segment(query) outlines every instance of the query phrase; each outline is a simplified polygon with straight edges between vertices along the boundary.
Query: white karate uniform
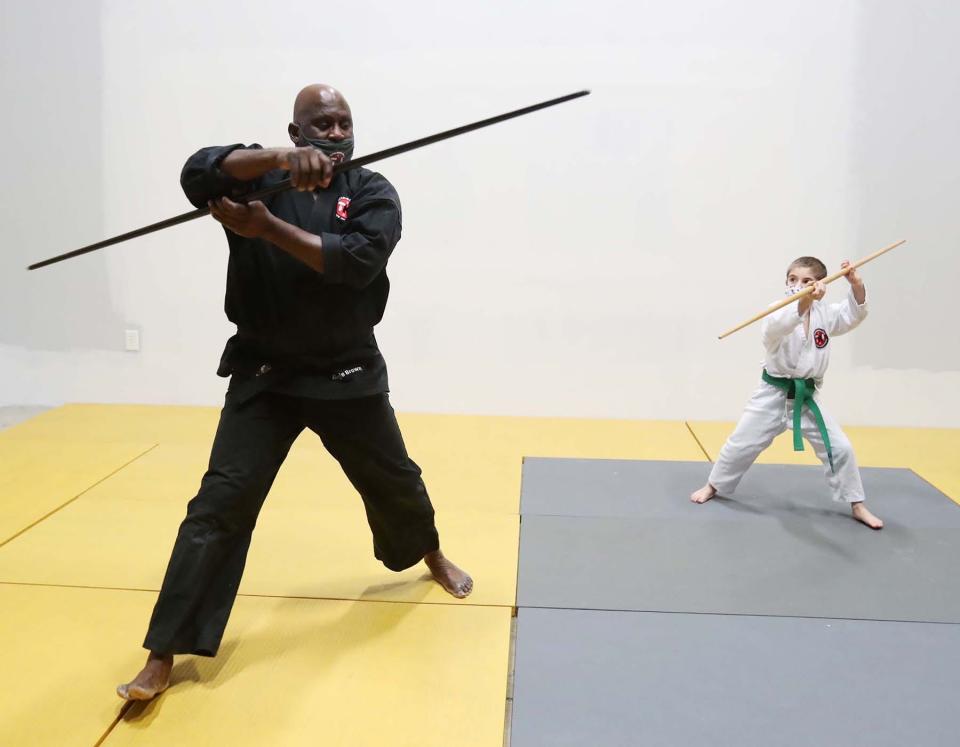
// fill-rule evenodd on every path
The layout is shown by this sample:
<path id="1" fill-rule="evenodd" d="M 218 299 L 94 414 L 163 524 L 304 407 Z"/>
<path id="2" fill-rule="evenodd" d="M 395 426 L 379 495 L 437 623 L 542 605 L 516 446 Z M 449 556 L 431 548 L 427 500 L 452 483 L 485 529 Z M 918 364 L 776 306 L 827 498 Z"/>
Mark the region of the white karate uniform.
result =
<path id="1" fill-rule="evenodd" d="M 809 334 L 804 333 L 804 319 L 798 313 L 796 304 L 791 304 L 766 317 L 762 323 L 762 338 L 766 351 L 765 368 L 770 375 L 778 378 L 813 379 L 817 382 L 814 398 L 821 410 L 831 445 L 834 469 L 830 468 L 827 451 L 810 408 L 803 407 L 801 424 L 802 432 L 823 464 L 834 501 L 851 503 L 863 501 L 865 497 L 857 463 L 848 439 L 834 419 L 826 412 L 820 402 L 819 392 L 829 361 L 831 338 L 853 330 L 868 314 L 867 304 L 857 304 L 851 288 L 846 299 L 834 305 L 815 300 L 809 312 Z M 761 380 L 759 387 L 752 396 L 734 432 L 725 443 L 710 474 L 709 481 L 721 496 L 732 496 L 746 471 L 764 449 L 793 423 L 793 400 L 788 400 L 786 391 Z"/>

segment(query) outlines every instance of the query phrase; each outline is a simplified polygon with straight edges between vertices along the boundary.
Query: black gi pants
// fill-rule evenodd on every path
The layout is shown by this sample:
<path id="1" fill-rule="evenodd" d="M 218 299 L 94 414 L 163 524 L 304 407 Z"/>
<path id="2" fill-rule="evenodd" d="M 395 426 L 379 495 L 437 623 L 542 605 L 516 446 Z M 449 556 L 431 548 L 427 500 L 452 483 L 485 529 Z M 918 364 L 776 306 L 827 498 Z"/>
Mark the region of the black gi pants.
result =
<path id="1" fill-rule="evenodd" d="M 439 546 L 433 510 L 418 466 L 409 458 L 387 394 L 348 400 L 319 400 L 265 392 L 243 402 L 228 393 L 216 433 L 209 464 L 198 493 L 188 504 L 186 518 L 182 521 L 143 647 L 161 654 L 189 653 L 211 657 L 216 653 L 237 593 L 253 530 L 263 502 L 294 440 L 306 426 L 317 434 L 362 497 L 373 538 L 374 556 L 395 572 L 411 567 Z"/>

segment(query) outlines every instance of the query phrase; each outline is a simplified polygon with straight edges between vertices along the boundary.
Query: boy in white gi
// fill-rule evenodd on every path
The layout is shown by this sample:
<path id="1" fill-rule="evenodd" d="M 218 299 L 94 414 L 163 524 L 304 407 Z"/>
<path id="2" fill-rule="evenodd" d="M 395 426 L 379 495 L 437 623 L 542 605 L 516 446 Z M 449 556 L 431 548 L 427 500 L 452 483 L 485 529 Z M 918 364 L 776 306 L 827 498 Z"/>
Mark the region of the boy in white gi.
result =
<path id="1" fill-rule="evenodd" d="M 838 304 L 821 303 L 827 289 L 822 280 L 828 274 L 824 263 L 813 257 L 800 257 L 787 270 L 786 291 L 789 296 L 812 284 L 815 290 L 797 303 L 786 306 L 763 319 L 762 336 L 766 357 L 762 381 L 749 402 L 734 432 L 725 443 L 705 485 L 690 496 L 694 503 L 704 503 L 716 495 L 732 496 L 744 474 L 763 450 L 790 425 L 794 428 L 794 450 L 803 450 L 801 434 L 806 437 L 825 466 L 827 480 L 835 501 L 851 504 L 853 517 L 873 529 L 881 529 L 884 523 L 865 507 L 863 486 L 851 444 L 835 420 L 819 408 L 817 394 L 828 366 L 831 338 L 853 330 L 867 315 L 866 294 L 863 282 L 854 269 L 845 276 L 851 286 L 847 298 Z"/>

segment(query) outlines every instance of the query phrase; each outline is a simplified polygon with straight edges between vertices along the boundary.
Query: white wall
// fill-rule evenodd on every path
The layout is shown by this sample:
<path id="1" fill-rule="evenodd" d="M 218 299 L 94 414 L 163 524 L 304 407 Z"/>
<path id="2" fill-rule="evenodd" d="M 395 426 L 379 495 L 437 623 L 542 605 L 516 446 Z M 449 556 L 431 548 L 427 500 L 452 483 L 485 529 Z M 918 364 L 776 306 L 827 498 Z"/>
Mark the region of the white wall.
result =
<path id="1" fill-rule="evenodd" d="M 960 25 L 960 6 L 945 0 L 914 2 L 664 2 L 392 3 L 359 0 L 323 17 L 324 4 L 293 0 L 268 13 L 260 1 L 154 3 L 55 3 L 73 15 L 52 27 L 32 10 L 5 3 L 3 78 L 12 78 L 3 142 L 17 142 L 3 181 L 10 229 L 3 232 L 0 338 L 0 403 L 79 401 L 218 403 L 225 385 L 213 374 L 229 327 L 222 314 L 226 241 L 213 221 L 197 222 L 28 275 L 20 268 L 31 261 L 185 210 L 177 179 L 184 157 L 202 145 L 240 141 L 283 145 L 293 97 L 305 83 L 321 81 L 340 86 L 353 105 L 360 154 L 587 86 L 592 97 L 381 164 L 404 201 L 404 237 L 391 263 L 392 298 L 378 337 L 390 365 L 394 401 L 399 410 L 656 418 L 734 418 L 755 383 L 762 355 L 755 328 L 718 343 L 716 334 L 780 296 L 783 270 L 792 257 L 813 252 L 833 266 L 905 236 L 910 243 L 864 270 L 874 309 L 864 329 L 835 343 L 827 400 L 842 422 L 960 426 L 960 342 L 948 300 L 960 267 L 956 218 L 960 66 L 951 50 Z M 142 329 L 142 353 L 121 351 L 126 325 Z"/>

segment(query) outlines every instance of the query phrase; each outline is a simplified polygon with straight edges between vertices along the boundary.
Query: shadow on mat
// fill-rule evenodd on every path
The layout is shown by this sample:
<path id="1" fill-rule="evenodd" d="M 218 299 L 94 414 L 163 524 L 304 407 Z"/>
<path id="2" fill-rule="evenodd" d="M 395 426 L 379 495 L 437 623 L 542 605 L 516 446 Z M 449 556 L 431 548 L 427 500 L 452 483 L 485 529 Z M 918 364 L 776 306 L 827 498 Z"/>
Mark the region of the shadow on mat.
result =
<path id="1" fill-rule="evenodd" d="M 721 505 L 726 509 L 741 513 L 746 513 L 754 515 L 768 515 L 772 513 L 758 507 L 733 498 L 729 498 L 721 495 L 717 495 L 712 499 L 717 505 Z"/>
<path id="2" fill-rule="evenodd" d="M 789 503 L 779 503 L 766 508 L 732 498 L 717 496 L 713 500 L 731 511 L 753 515 L 766 516 L 777 520 L 785 532 L 808 545 L 814 546 L 847 560 L 856 560 L 856 554 L 851 552 L 843 542 L 835 540 L 816 529 L 816 522 L 822 520 L 855 522 L 850 516 L 834 509 L 816 508 Z"/>
<path id="3" fill-rule="evenodd" d="M 147 726 L 159 712 L 167 694 L 181 690 L 184 683 L 202 683 L 216 681 L 238 647 L 238 640 L 230 640 L 221 646 L 216 657 L 199 657 L 184 655 L 175 663 L 171 673 L 170 687 L 161 695 L 149 701 L 135 701 L 131 704 L 122 706 L 121 710 L 122 720 L 130 723 L 143 722 Z"/>
<path id="4" fill-rule="evenodd" d="M 246 620 L 245 626 L 221 646 L 216 657 L 182 656 L 174 665 L 168 690 L 153 700 L 121 707 L 120 719 L 139 728 L 147 728 L 160 713 L 167 698 L 185 696 L 189 690 L 181 687 L 189 682 L 203 690 L 219 688 L 238 674 L 266 663 L 289 657 L 292 671 L 299 677 L 320 676 L 349 650 L 364 646 L 398 625 L 429 592 L 430 588 L 425 583 L 417 598 L 403 603 L 378 602 L 374 597 L 385 590 L 410 584 L 409 580 L 369 586 L 357 600 L 337 600 L 338 604 L 350 605 L 343 614 L 331 621 L 326 613 L 311 621 L 310 604 L 315 603 L 320 614 L 328 600 L 293 597 L 282 598 L 265 616 Z M 370 613 L 375 602 L 379 608 L 375 620 Z M 296 682 L 291 682 L 291 694 L 297 693 Z"/>

